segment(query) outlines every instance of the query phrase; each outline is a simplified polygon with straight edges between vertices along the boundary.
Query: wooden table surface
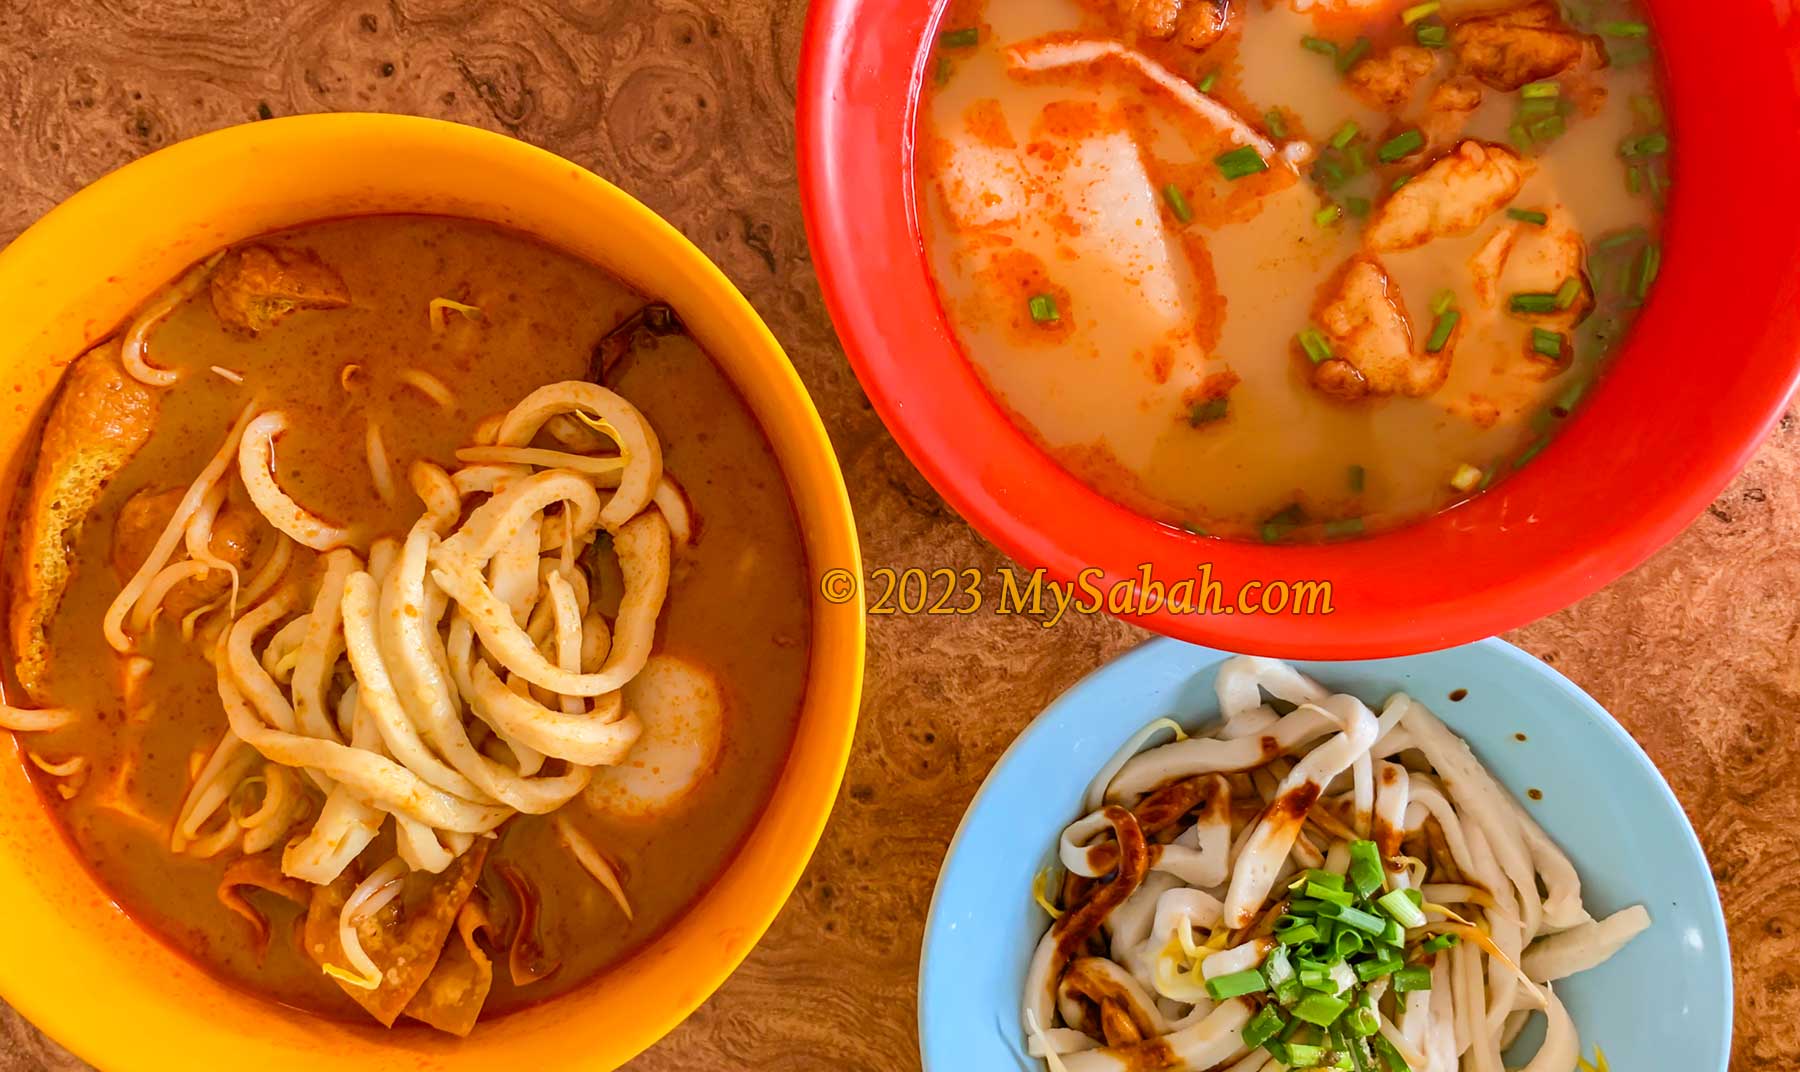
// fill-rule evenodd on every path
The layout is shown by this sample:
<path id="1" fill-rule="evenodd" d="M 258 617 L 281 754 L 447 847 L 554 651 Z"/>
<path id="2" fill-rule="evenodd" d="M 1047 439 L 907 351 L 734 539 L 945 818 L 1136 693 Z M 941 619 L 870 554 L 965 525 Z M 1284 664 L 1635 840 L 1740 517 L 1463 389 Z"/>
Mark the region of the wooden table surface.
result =
<path id="1" fill-rule="evenodd" d="M 888 437 L 852 376 L 823 307 L 804 237 L 793 164 L 795 73 L 806 0 L 571 0 L 503 4 L 477 0 L 0 0 L 0 243 L 105 171 L 187 136 L 264 116 L 335 110 L 382 110 L 438 116 L 510 133 L 596 170 L 664 214 L 720 264 L 770 322 L 817 401 L 844 464 L 869 566 L 1000 566 L 1006 561 L 938 498 Z M 1141 640 L 1139 631 L 1104 619 L 1071 617 L 1048 631 L 1020 617 L 872 619 L 869 673 L 858 744 L 832 823 L 792 901 L 742 969 L 689 1021 L 629 1067 L 638 1072 L 684 1069 L 887 1070 L 917 1067 L 914 984 L 923 923 L 939 861 L 967 801 L 1008 740 L 1050 699 L 1096 665 Z M 1700 833 L 1721 889 L 1737 966 L 1736 1071 L 1800 1069 L 1800 792 L 1796 792 L 1800 695 L 1799 426 L 1787 416 L 1745 473 L 1669 549 L 1603 592 L 1510 637 L 1584 686 L 1631 730 L 1668 777 Z M 0 1072 L 84 1067 L 0 1004 Z"/>

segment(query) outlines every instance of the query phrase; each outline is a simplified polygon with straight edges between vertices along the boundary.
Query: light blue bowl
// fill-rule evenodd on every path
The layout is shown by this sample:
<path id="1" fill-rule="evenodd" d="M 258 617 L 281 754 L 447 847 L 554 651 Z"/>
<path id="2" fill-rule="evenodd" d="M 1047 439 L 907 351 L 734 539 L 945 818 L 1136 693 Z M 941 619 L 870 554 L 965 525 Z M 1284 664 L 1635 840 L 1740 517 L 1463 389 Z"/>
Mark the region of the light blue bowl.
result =
<path id="1" fill-rule="evenodd" d="M 1727 1072 L 1731 1032 L 1732 988 L 1726 931 L 1714 884 L 1697 840 L 1676 799 L 1641 749 L 1597 703 L 1548 666 L 1500 640 L 1402 659 L 1296 665 L 1328 687 L 1377 702 L 1400 690 L 1423 702 L 1464 738 L 1567 852 L 1581 873 L 1585 903 L 1597 917 L 1637 902 L 1646 905 L 1654 923 L 1609 962 L 1557 985 L 1589 1052 L 1599 1042 L 1615 1070 Z M 1225 653 L 1169 640 L 1153 640 L 1097 670 L 1050 705 L 1003 755 L 972 802 L 947 855 L 928 918 L 920 975 L 920 1047 L 926 1072 L 992 1072 L 1043 1067 L 1023 1056 L 1020 1010 L 1026 964 L 1048 920 L 1030 899 L 1033 877 L 1051 858 L 1060 828 L 1077 816 L 1089 780 L 1135 729 L 1161 715 L 1195 725 L 1217 714 L 1212 678 Z M 1468 690 L 1460 703 L 1448 699 L 1454 690 Z"/>

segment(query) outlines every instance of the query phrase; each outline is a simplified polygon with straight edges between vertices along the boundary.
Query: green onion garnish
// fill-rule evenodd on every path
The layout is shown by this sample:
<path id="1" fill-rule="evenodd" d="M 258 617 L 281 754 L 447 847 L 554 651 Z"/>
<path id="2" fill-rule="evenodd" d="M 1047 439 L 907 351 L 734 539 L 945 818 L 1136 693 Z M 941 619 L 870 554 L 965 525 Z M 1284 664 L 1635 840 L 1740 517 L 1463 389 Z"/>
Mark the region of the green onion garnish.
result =
<path id="1" fill-rule="evenodd" d="M 1342 150 L 1354 140 L 1359 132 L 1359 126 L 1353 121 L 1348 121 L 1333 135 L 1329 144 L 1334 148 Z"/>
<path id="2" fill-rule="evenodd" d="M 1382 936 L 1386 931 L 1386 922 L 1377 916 L 1353 907 L 1330 905 L 1322 905 L 1319 910 L 1320 915 L 1344 926 L 1348 926 L 1374 936 Z"/>
<path id="3" fill-rule="evenodd" d="M 980 31 L 978 27 L 965 27 L 941 32 L 938 39 L 940 46 L 947 48 L 966 48 L 978 45 L 980 41 Z"/>
<path id="4" fill-rule="evenodd" d="M 1640 38 L 1648 36 L 1650 28 L 1644 22 L 1626 21 L 1603 22 L 1597 27 L 1600 33 L 1606 36 L 1625 38 Z"/>
<path id="5" fill-rule="evenodd" d="M 1350 859 L 1348 878 L 1360 895 L 1367 897 L 1383 887 L 1385 875 L 1378 848 L 1373 841 L 1364 839 L 1351 842 L 1349 849 Z"/>
<path id="6" fill-rule="evenodd" d="M 1667 134 L 1661 131 L 1655 131 L 1649 134 L 1622 142 L 1619 149 L 1620 154 L 1627 159 L 1632 159 L 1665 154 L 1671 145 Z"/>
<path id="7" fill-rule="evenodd" d="M 1445 48 L 1448 43 L 1448 28 L 1442 25 L 1434 24 L 1423 24 L 1415 27 L 1415 40 L 1420 46 L 1433 49 Z"/>
<path id="8" fill-rule="evenodd" d="M 1432 331 L 1426 342 L 1426 352 L 1434 354 L 1440 352 L 1447 343 L 1460 319 L 1460 313 L 1452 308 L 1435 319 Z"/>
<path id="9" fill-rule="evenodd" d="M 1370 1039 L 1374 1047 L 1381 1056 L 1386 1066 L 1388 1072 L 1413 1072 L 1410 1066 L 1396 1048 L 1383 1035 L 1377 1034 Z"/>
<path id="10" fill-rule="evenodd" d="M 1517 116 L 1522 119 L 1537 119 L 1552 115 L 1561 114 L 1565 105 L 1559 98 L 1536 97 L 1522 100 L 1516 111 Z"/>
<path id="11" fill-rule="evenodd" d="M 1323 1027 L 1331 1025 L 1348 1007 L 1348 1003 L 1339 998 L 1323 993 L 1314 993 L 1302 998 L 1291 1010 L 1295 1018 Z"/>
<path id="12" fill-rule="evenodd" d="M 1361 517 L 1329 521 L 1322 527 L 1326 539 L 1342 539 L 1363 535 L 1366 525 Z M 1355 938 L 1354 932 L 1341 932 L 1338 936 L 1338 948 L 1341 955 L 1349 956 L 1349 952 L 1343 948 L 1343 939 L 1347 936 Z M 1360 950 L 1361 946 L 1360 939 L 1357 939 L 1356 949 Z"/>
<path id="13" fill-rule="evenodd" d="M 935 79 L 937 84 L 941 86 L 948 83 L 953 72 L 953 66 L 948 56 L 938 55 L 935 70 Z"/>
<path id="14" fill-rule="evenodd" d="M 1356 899 L 1355 894 L 1347 890 L 1333 890 L 1322 886 L 1317 883 L 1308 883 L 1305 890 L 1307 897 L 1312 898 L 1341 907 L 1350 907 Z"/>
<path id="15" fill-rule="evenodd" d="M 1315 365 L 1330 359 L 1334 356 L 1329 340 L 1322 331 L 1310 327 L 1298 333 L 1296 338 L 1304 351 Z"/>
<path id="16" fill-rule="evenodd" d="M 1241 1032 L 1241 1043 L 1249 1049 L 1255 1049 L 1276 1036 L 1286 1025 L 1286 1019 L 1276 1005 L 1267 1005 L 1246 1023 Z"/>
<path id="17" fill-rule="evenodd" d="M 1221 1001 L 1249 994 L 1263 992 L 1268 989 L 1268 984 L 1260 972 L 1253 968 L 1209 979 L 1206 983 L 1206 990 L 1215 1001 Z"/>
<path id="18" fill-rule="evenodd" d="M 1537 141 L 1550 141 L 1556 139 L 1566 132 L 1566 122 L 1561 115 L 1552 115 L 1546 118 L 1541 119 L 1529 124 L 1528 129 L 1533 139 Z"/>
<path id="19" fill-rule="evenodd" d="M 1346 211 L 1351 215 L 1358 218 L 1366 216 L 1371 210 L 1371 202 L 1366 198 L 1355 196 L 1345 198 L 1344 206 Z"/>
<path id="20" fill-rule="evenodd" d="M 1549 98 L 1557 98 L 1560 94 L 1560 84 L 1551 80 L 1546 80 L 1526 84 L 1520 89 L 1521 96 L 1526 99 Z"/>
<path id="21" fill-rule="evenodd" d="M 1410 181 L 1413 176 L 1407 175 L 1402 175 L 1394 180 L 1390 187 L 1390 193 L 1398 191 Z"/>
<path id="22" fill-rule="evenodd" d="M 1425 145 L 1424 135 L 1418 129 L 1409 129 L 1394 137 L 1381 145 L 1377 153 L 1378 159 L 1385 163 L 1393 163 L 1417 151 Z"/>
<path id="23" fill-rule="evenodd" d="M 1430 308 L 1434 315 L 1441 315 L 1456 307 L 1456 295 L 1454 289 L 1446 288 L 1434 295 Z"/>
<path id="24" fill-rule="evenodd" d="M 1595 248 L 1601 250 L 1610 250 L 1629 245 L 1646 237 L 1647 233 L 1642 227 L 1633 227 L 1602 238 L 1595 243 Z"/>
<path id="25" fill-rule="evenodd" d="M 1531 292 L 1512 294 L 1510 300 L 1510 310 L 1516 313 L 1548 313 L 1557 310 L 1557 295 L 1553 293 Z"/>
<path id="26" fill-rule="evenodd" d="M 1553 404 L 1553 410 L 1559 414 L 1565 416 L 1573 412 L 1590 384 L 1588 380 L 1577 380 L 1566 388 Z"/>
<path id="27" fill-rule="evenodd" d="M 1649 290 L 1660 270 L 1660 244 L 1651 241 L 1639 254 L 1634 281 L 1634 295 L 1640 302 L 1646 298 Z"/>
<path id="28" fill-rule="evenodd" d="M 1627 187 L 1629 192 L 1633 194 L 1641 193 L 1644 185 L 1644 175 L 1642 167 L 1632 166 L 1627 173 Z"/>
<path id="29" fill-rule="evenodd" d="M 1322 227 L 1329 227 L 1338 221 L 1342 214 L 1342 209 L 1336 204 L 1328 203 L 1314 213 L 1314 220 L 1316 225 Z"/>
<path id="30" fill-rule="evenodd" d="M 1642 41 L 1628 41 L 1615 46 L 1608 46 L 1608 55 L 1613 66 L 1622 68 L 1635 66 L 1649 60 L 1652 54 L 1649 45 Z"/>
<path id="31" fill-rule="evenodd" d="M 1566 310 L 1571 308 L 1580 295 L 1583 288 L 1579 277 L 1570 277 L 1560 285 L 1554 296 L 1556 310 Z"/>
<path id="32" fill-rule="evenodd" d="M 1216 70 L 1207 73 L 1197 84 L 1198 90 L 1203 93 L 1209 93 L 1217 82 L 1218 74 Z"/>
<path id="33" fill-rule="evenodd" d="M 1411 965 L 1395 973 L 1393 983 L 1394 990 L 1398 993 L 1405 993 L 1413 991 L 1431 990 L 1431 974 L 1430 969 L 1417 965 Z"/>
<path id="34" fill-rule="evenodd" d="M 1410 25 L 1437 12 L 1441 7 L 1441 0 L 1427 0 L 1429 1 L 1406 8 L 1402 13 L 1402 21 L 1404 25 Z"/>
<path id="35" fill-rule="evenodd" d="M 1352 144 L 1343 152 L 1352 176 L 1361 175 L 1366 169 L 1366 162 L 1364 156 L 1364 147 L 1360 144 Z"/>
<path id="36" fill-rule="evenodd" d="M 1548 220 L 1547 214 L 1540 211 L 1509 208 L 1506 214 L 1512 219 L 1542 227 L 1546 225 Z"/>
<path id="37" fill-rule="evenodd" d="M 1389 956 L 1377 960 L 1365 961 L 1354 967 L 1359 979 L 1365 983 L 1400 970 L 1404 965 L 1398 956 Z"/>
<path id="38" fill-rule="evenodd" d="M 1566 339 L 1562 333 L 1542 328 L 1533 328 L 1531 335 L 1531 348 L 1534 353 L 1559 361 L 1563 355 Z"/>
<path id="39" fill-rule="evenodd" d="M 1289 133 L 1280 109 L 1269 109 L 1264 116 L 1265 124 L 1272 137 L 1279 139 L 1285 139 Z"/>
<path id="40" fill-rule="evenodd" d="M 1344 170 L 1332 156 L 1322 155 L 1314 167 L 1314 177 L 1329 191 L 1342 185 L 1349 178 Z"/>
<path id="41" fill-rule="evenodd" d="M 1192 220 L 1193 214 L 1190 206 L 1178 185 L 1174 183 L 1168 183 L 1163 189 L 1164 198 L 1178 221 L 1185 224 Z"/>
<path id="42" fill-rule="evenodd" d="M 1303 48 L 1335 59 L 1338 55 L 1338 48 L 1336 44 L 1327 40 L 1313 36 L 1308 35 L 1301 38 L 1301 44 Z"/>
<path id="43" fill-rule="evenodd" d="M 1229 396 L 1222 396 L 1194 404 L 1189 412 L 1188 421 L 1193 428 L 1222 419 L 1227 416 L 1229 408 Z"/>
<path id="44" fill-rule="evenodd" d="M 1417 891 L 1409 889 L 1396 889 L 1377 899 L 1376 904 L 1393 919 L 1404 927 L 1413 928 L 1424 926 L 1428 922 L 1419 907 L 1407 894 L 1417 895 Z"/>
<path id="45" fill-rule="evenodd" d="M 1028 311 L 1033 321 L 1040 324 L 1053 323 L 1060 320 L 1060 311 L 1054 296 L 1047 294 L 1039 294 L 1031 297 L 1028 302 Z"/>
<path id="46" fill-rule="evenodd" d="M 1268 170 L 1269 165 L 1253 146 L 1246 145 L 1219 155 L 1215 158 L 1215 162 L 1222 174 L 1229 180 L 1236 180 L 1260 172 Z"/>
<path id="47" fill-rule="evenodd" d="M 1420 947 L 1421 952 L 1428 954 L 1444 951 L 1456 945 L 1461 940 L 1457 934 L 1445 933 L 1432 936 L 1424 941 Z"/>
<path id="48" fill-rule="evenodd" d="M 1651 126 L 1659 126 L 1663 122 L 1664 114 L 1661 105 L 1653 96 L 1638 94 L 1632 96 L 1631 101 L 1632 108 L 1645 124 Z"/>
<path id="49" fill-rule="evenodd" d="M 1359 36 L 1348 49 L 1341 52 L 1337 59 L 1337 67 L 1340 72 L 1347 72 L 1362 58 L 1370 51 L 1371 43 L 1368 38 Z"/>
<path id="50" fill-rule="evenodd" d="M 1548 443 L 1548 439 L 1541 439 L 1519 455 L 1514 464 L 1515 469 L 1522 468 L 1538 455 Z"/>

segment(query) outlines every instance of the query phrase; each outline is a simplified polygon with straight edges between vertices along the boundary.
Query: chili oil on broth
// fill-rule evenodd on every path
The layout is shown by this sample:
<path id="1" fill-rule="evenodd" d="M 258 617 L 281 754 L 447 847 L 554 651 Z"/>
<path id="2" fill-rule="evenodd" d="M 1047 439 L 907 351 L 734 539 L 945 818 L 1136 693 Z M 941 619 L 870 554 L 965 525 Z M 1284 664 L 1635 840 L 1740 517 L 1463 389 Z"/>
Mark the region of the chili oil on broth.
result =
<path id="1" fill-rule="evenodd" d="M 1530 352 L 1532 323 L 1508 313 L 1508 292 L 1539 289 L 1531 275 L 1540 231 L 1498 210 L 1471 233 L 1438 237 L 1417 248 L 1379 254 L 1419 350 L 1434 327 L 1433 300 L 1452 290 L 1459 319 L 1446 380 L 1430 395 L 1337 401 L 1311 387 L 1312 370 L 1296 342 L 1361 244 L 1367 219 L 1343 210 L 1356 197 L 1378 209 L 1395 179 L 1418 172 L 1456 142 L 1447 136 L 1391 166 L 1378 166 L 1376 148 L 1417 121 L 1423 100 L 1456 61 L 1446 47 L 1399 120 L 1352 94 L 1334 61 L 1300 46 L 1307 35 L 1343 44 L 1366 36 L 1373 52 L 1414 41 L 1397 3 L 1377 3 L 1360 14 L 1297 14 L 1284 3 L 1234 3 L 1225 36 L 1204 51 L 1123 35 L 1113 5 L 1097 0 L 991 0 L 953 4 L 944 14 L 920 109 L 916 179 L 925 248 L 946 317 L 974 369 L 1013 421 L 1072 474 L 1122 504 L 1158 519 L 1230 538 L 1318 538 L 1333 519 L 1370 532 L 1417 520 L 1478 490 L 1451 486 L 1461 465 L 1479 468 L 1483 488 L 1526 461 L 1567 416 L 1642 300 L 1617 289 L 1660 230 L 1659 198 L 1629 190 L 1620 145 L 1662 123 L 1643 109 L 1660 94 L 1650 62 L 1561 75 L 1565 133 L 1526 152 L 1537 168 L 1507 207 L 1546 214 L 1556 235 L 1572 229 L 1586 240 L 1582 267 L 1600 302 L 1570 336 L 1572 360 L 1550 362 Z M 1050 73 L 1008 70 L 1007 47 L 1062 37 L 1124 42 L 1211 96 L 1276 145 L 1312 146 L 1309 162 L 1226 181 L 1213 158 L 1236 145 L 1122 63 L 1109 60 Z M 1522 95 L 1483 86 L 1482 103 L 1459 128 L 1460 137 L 1507 144 Z M 1492 306 L 1483 306 L 1473 287 L 1469 259 L 1505 227 L 1522 233 Z M 1318 172 L 1345 124 L 1355 123 L 1367 173 L 1339 185 Z M 1592 4 L 1591 20 L 1639 18 L 1633 6 Z M 1030 299 L 1048 295 L 1061 317 L 1050 324 L 1032 319 Z M 979 44 L 951 45 L 941 34 L 978 27 Z M 1228 395 L 1227 416 L 1213 419 L 1202 404 Z M 1612 253 L 1595 247 L 1615 235 L 1626 244 Z M 1446 4 L 1433 20 L 1454 19 L 1459 4 Z M 1165 189 L 1182 191 L 1181 220 Z"/>
<path id="2" fill-rule="evenodd" d="M 478 422 L 548 382 L 585 378 L 596 342 L 645 300 L 602 270 L 521 235 L 470 221 L 422 217 L 368 217 L 304 226 L 254 240 L 259 245 L 310 250 L 342 275 L 353 297 L 348 308 L 296 314 L 253 339 L 228 332 L 215 321 L 204 287 L 151 334 L 151 361 L 184 373 L 164 394 L 156 432 L 107 489 L 75 547 L 76 571 L 50 628 L 54 700 L 84 714 L 66 729 L 28 736 L 24 747 L 49 760 L 84 754 L 90 766 L 81 791 L 65 802 L 49 776 L 31 771 L 81 857 L 124 910 L 205 969 L 230 983 L 311 1012 L 366 1022 L 364 1014 L 287 938 L 298 911 L 280 898 L 251 895 L 274 924 L 266 955 L 257 956 L 246 923 L 216 899 L 220 877 L 235 852 L 204 860 L 169 852 L 169 828 L 189 786 L 191 756 L 210 750 L 225 727 L 212 668 L 168 621 L 138 643 L 155 666 L 135 704 L 127 707 L 121 660 L 103 639 L 99 623 L 123 581 L 110 564 L 120 507 L 139 489 L 187 486 L 248 400 L 291 416 L 276 452 L 282 483 L 298 501 L 368 537 L 404 534 L 420 507 L 403 479 L 393 506 L 381 503 L 365 456 L 365 424 L 378 421 L 397 474 L 417 457 L 450 465 Z M 710 771 L 673 811 L 657 817 L 612 817 L 573 800 L 560 811 L 625 870 L 635 915 L 631 922 L 558 841 L 548 816 L 517 815 L 501 828 L 486 860 L 511 863 L 530 877 L 541 899 L 537 934 L 560 968 L 532 986 L 514 987 L 501 946 L 484 1018 L 570 990 L 612 967 L 668 926 L 721 872 L 766 802 L 792 741 L 807 674 L 810 625 L 803 547 L 779 463 L 746 404 L 701 347 L 679 334 L 639 345 L 608 381 L 648 417 L 703 529 L 699 543 L 677 558 L 654 649 L 709 669 L 724 701 L 723 737 Z M 446 410 L 397 378 L 407 367 L 428 371 L 450 388 L 456 403 Z M 488 868 L 482 879 L 499 933 L 510 925 L 506 888 Z M 480 308 L 479 322 L 453 313 L 434 331 L 426 310 L 439 297 Z M 362 858 L 379 861 L 394 852 L 390 830 Z M 617 608 L 617 583 L 598 597 L 608 615 Z M 312 552 L 296 547 L 296 571 L 311 569 Z M 208 371 L 214 365 L 242 375 L 241 386 Z M 348 391 L 339 377 L 350 364 L 361 366 Z"/>

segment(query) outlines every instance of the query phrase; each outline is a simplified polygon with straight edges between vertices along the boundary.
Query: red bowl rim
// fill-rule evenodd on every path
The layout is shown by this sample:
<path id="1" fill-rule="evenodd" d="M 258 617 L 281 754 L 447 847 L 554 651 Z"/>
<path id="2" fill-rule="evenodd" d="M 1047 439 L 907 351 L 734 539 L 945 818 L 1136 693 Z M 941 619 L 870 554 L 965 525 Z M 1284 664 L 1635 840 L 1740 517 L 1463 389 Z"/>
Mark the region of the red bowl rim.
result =
<path id="1" fill-rule="evenodd" d="M 1800 169 L 1800 19 L 1748 1 L 1730 18 L 1708 5 L 1649 0 L 1669 84 L 1707 84 L 1708 94 L 1671 94 L 1668 104 L 1677 147 L 1661 278 L 1635 329 L 1580 412 L 1533 464 L 1481 496 L 1417 524 L 1371 538 L 1323 547 L 1269 546 L 1196 537 L 1135 514 L 1088 489 L 1032 444 L 982 388 L 948 331 L 925 265 L 912 189 L 911 146 L 917 96 L 939 0 L 815 0 L 808 13 L 799 62 L 797 141 L 803 213 L 826 304 L 863 388 L 899 444 L 940 494 L 989 539 L 1022 564 L 1065 582 L 1092 568 L 1097 588 L 1135 577 L 1146 562 L 1164 584 L 1207 564 L 1230 585 L 1253 579 L 1330 579 L 1336 605 L 1330 614 L 1119 614 L 1154 631 L 1211 646 L 1298 659 L 1362 659 L 1434 650 L 1505 631 L 1570 605 L 1635 567 L 1686 527 L 1753 456 L 1800 381 L 1800 221 L 1762 210 Z M 1616 373 L 1650 353 L 1664 374 L 1688 369 L 1707 378 L 1717 412 L 1685 412 L 1681 401 L 1692 382 Z M 1710 166 L 1730 144 L 1758 144 L 1763 164 L 1746 170 Z M 1732 301 L 1726 325 L 1686 312 L 1694 295 Z M 1540 513 L 1561 495 L 1563 510 Z"/>

